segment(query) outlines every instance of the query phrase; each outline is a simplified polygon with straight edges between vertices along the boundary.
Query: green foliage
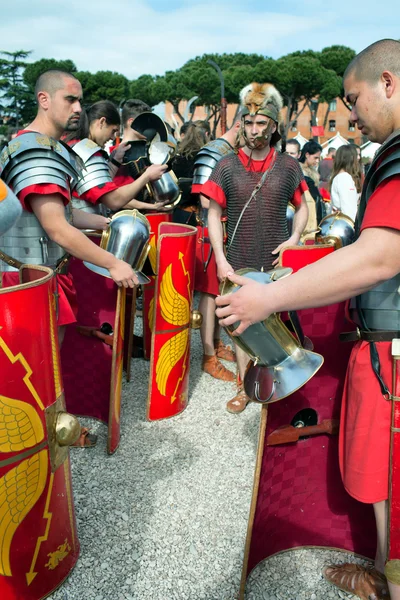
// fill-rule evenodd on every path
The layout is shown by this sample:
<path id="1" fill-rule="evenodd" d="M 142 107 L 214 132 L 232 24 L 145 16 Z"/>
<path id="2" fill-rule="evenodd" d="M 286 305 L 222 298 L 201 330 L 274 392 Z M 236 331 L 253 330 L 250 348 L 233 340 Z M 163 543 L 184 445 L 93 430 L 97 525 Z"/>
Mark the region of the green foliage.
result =
<path id="1" fill-rule="evenodd" d="M 21 121 L 24 117 L 24 110 L 27 104 L 31 103 L 32 99 L 28 88 L 23 80 L 23 71 L 27 63 L 23 60 L 30 55 L 31 51 L 19 50 L 14 52 L 0 51 L 0 54 L 6 58 L 0 58 L 0 81 L 1 107 L 2 115 L 7 116 L 15 127 L 18 127 Z"/>
<path id="2" fill-rule="evenodd" d="M 129 89 L 128 98 L 134 98 L 139 99 L 151 106 L 152 106 L 158 103 L 157 95 L 154 90 L 154 86 L 158 80 L 151 75 L 146 74 L 141 76 L 137 79 L 129 83 Z M 163 78 L 157 78 L 162 80 Z"/>
<path id="3" fill-rule="evenodd" d="M 348 47 L 339 45 L 333 45 L 322 50 L 320 54 L 320 61 L 323 67 L 333 70 L 338 76 L 342 77 L 348 65 L 355 56 L 356 54 L 354 50 Z"/>
<path id="4" fill-rule="evenodd" d="M 94 74 L 86 71 L 79 71 L 74 74 L 81 83 L 83 91 L 83 100 L 86 105 L 91 104 L 100 100 L 109 100 L 118 105 L 122 100 L 127 99 L 129 91 L 129 81 L 125 76 L 115 72 L 107 71 L 99 71 Z"/>
<path id="5" fill-rule="evenodd" d="M 242 88 L 253 81 L 273 83 L 281 93 L 288 109 L 285 125 L 286 132 L 299 114 L 298 109 L 300 101 L 305 100 L 307 105 L 311 108 L 311 101 L 328 102 L 342 94 L 341 79 L 348 64 L 355 55 L 354 50 L 345 46 L 333 45 L 319 52 L 311 50 L 293 52 L 276 60 L 262 55 L 241 53 L 205 54 L 189 60 L 180 68 L 160 76 L 145 74 L 132 81 L 117 72 L 101 71 L 94 73 L 79 71 L 72 60 L 42 59 L 28 65 L 24 60 L 31 52 L 21 50 L 13 53 L 1 52 L 4 58 L 0 58 L 0 114 L 9 114 L 17 119 L 28 121 L 33 118 L 36 108 L 33 96 L 34 85 L 38 76 L 47 69 L 57 69 L 76 74 L 82 85 L 85 105 L 107 98 L 117 104 L 128 98 L 138 98 L 152 106 L 164 100 L 171 102 L 177 114 L 183 119 L 179 112 L 179 102 L 198 96 L 196 104 L 209 107 L 209 115 L 218 114 L 221 95 L 220 77 L 208 60 L 214 61 L 223 73 L 225 85 L 225 98 L 232 103 L 238 102 L 239 93 Z"/>
<path id="6" fill-rule="evenodd" d="M 73 61 L 68 59 L 64 60 L 48 59 L 44 58 L 26 65 L 23 75 L 23 79 L 26 85 L 30 87 L 33 91 L 36 82 L 39 76 L 46 71 L 53 69 L 67 72 L 68 73 L 76 73 L 77 69 Z"/>

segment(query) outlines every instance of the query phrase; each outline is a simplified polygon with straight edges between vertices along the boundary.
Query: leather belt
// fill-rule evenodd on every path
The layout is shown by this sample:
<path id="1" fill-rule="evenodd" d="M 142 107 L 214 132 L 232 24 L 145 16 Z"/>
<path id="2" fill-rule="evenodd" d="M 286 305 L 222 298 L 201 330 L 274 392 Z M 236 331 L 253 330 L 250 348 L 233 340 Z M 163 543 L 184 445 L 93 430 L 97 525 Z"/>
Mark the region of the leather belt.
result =
<path id="1" fill-rule="evenodd" d="M 55 266 L 45 265 L 39 265 L 42 266 L 48 266 L 53 269 L 56 274 L 68 274 L 68 265 L 71 255 L 65 254 L 57 263 Z M 6 253 L 0 249 L 0 259 L 10 266 L 19 269 L 25 264 L 18 260 L 13 258 Z"/>
<path id="2" fill-rule="evenodd" d="M 345 342 L 363 341 L 372 342 L 384 342 L 391 341 L 396 338 L 400 338 L 400 331 L 380 331 L 376 330 L 372 331 L 365 331 L 358 328 L 355 331 L 349 332 L 340 333 L 339 337 L 340 341 Z"/>

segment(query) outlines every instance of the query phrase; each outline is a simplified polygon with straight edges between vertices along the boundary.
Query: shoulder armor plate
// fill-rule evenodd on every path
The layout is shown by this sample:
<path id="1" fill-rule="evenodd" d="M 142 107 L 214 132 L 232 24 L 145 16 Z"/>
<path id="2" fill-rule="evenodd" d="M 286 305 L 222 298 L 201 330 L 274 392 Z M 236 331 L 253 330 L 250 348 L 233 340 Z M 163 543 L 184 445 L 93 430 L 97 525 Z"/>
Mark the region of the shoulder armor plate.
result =
<path id="1" fill-rule="evenodd" d="M 103 185 L 112 181 L 109 171 L 108 156 L 104 150 L 94 142 L 86 138 L 74 145 L 73 149 L 84 162 L 84 169 L 75 187 L 76 192 L 81 196 L 84 193 L 97 186 Z"/>
<path id="2" fill-rule="evenodd" d="M 208 180 L 212 172 L 219 160 L 225 156 L 233 153 L 233 149 L 229 143 L 222 138 L 210 142 L 199 151 L 196 157 L 194 164 L 193 185 L 202 185 Z"/>
<path id="3" fill-rule="evenodd" d="M 47 136 L 31 132 L 20 135 L 9 142 L 0 155 L 0 173 L 2 178 L 13 190 L 16 195 L 28 186 L 40 183 L 56 183 L 68 191 L 78 179 L 81 166 L 80 160 L 70 148 L 63 143 Z"/>

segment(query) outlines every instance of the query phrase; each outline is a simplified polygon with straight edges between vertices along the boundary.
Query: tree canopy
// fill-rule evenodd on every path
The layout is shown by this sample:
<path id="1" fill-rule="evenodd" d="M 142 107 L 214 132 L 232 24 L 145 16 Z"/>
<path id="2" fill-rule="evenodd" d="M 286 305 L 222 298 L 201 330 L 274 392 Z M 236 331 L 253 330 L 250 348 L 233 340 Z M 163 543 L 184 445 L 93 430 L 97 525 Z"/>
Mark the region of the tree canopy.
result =
<path id="1" fill-rule="evenodd" d="M 208 61 L 216 62 L 223 74 L 225 89 L 225 98 L 230 103 L 237 103 L 240 90 L 253 81 L 274 83 L 282 95 L 287 109 L 284 127 L 284 135 L 307 105 L 313 115 L 317 102 L 329 102 L 337 97 L 343 98 L 342 83 L 341 79 L 348 64 L 355 55 L 355 51 L 346 46 L 334 45 L 317 52 L 312 50 L 293 52 L 277 59 L 256 54 L 235 53 L 205 54 L 189 60 L 179 69 L 168 71 L 163 75 L 144 74 L 131 81 L 119 72 L 105 71 L 91 72 L 79 70 L 71 59 L 60 60 L 44 58 L 31 63 L 25 62 L 31 52 L 22 50 L 11 53 L 0 52 L 0 113 L 11 117 L 16 123 L 29 121 L 35 115 L 34 87 L 37 76 L 49 69 L 57 69 L 72 73 L 80 80 L 83 88 L 85 105 L 107 98 L 118 105 L 128 98 L 138 98 L 152 106 L 164 101 L 170 101 L 182 122 L 184 118 L 179 109 L 180 102 L 197 96 L 196 104 L 206 106 L 209 120 L 215 117 L 213 126 L 217 125 L 221 98 L 221 88 L 219 74 Z"/>

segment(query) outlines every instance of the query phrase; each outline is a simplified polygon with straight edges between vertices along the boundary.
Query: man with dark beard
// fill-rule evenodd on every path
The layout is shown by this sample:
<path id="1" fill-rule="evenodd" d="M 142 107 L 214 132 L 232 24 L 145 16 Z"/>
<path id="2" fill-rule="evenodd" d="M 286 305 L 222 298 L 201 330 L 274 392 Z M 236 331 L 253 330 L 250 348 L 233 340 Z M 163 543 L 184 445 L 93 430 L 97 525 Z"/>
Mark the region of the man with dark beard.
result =
<path id="1" fill-rule="evenodd" d="M 72 280 L 67 272 L 67 256 L 72 255 L 107 269 L 118 286 L 133 287 L 138 281 L 130 266 L 94 244 L 71 221 L 70 201 L 71 197 L 70 183 L 76 172 L 73 152 L 58 141 L 65 130 L 73 130 L 77 127 L 81 110 L 82 87 L 79 81 L 71 74 L 51 69 L 40 76 L 34 89 L 39 109 L 34 121 L 18 134 L 4 149 L 0 157 L 0 166 L 2 177 L 16 193 L 23 208 L 23 213 L 16 225 L 0 238 L 0 269 L 3 288 L 18 283 L 18 266 L 25 263 L 46 265 L 54 268 L 57 274 L 58 294 L 58 323 L 61 339 L 64 325 L 75 321 L 76 299 Z"/>
<path id="2" fill-rule="evenodd" d="M 202 194 L 210 199 L 209 220 L 209 235 L 216 258 L 218 277 L 222 282 L 227 273 L 244 267 L 267 271 L 272 269 L 277 264 L 279 251 L 283 246 L 297 245 L 308 219 L 308 211 L 304 193 L 307 189 L 298 161 L 276 150 L 275 146 L 280 138 L 278 131 L 279 113 L 283 103 L 279 92 L 270 84 L 252 83 L 241 91 L 242 121 L 241 133 L 246 145 L 220 160 L 209 179 L 202 188 Z M 244 410 L 249 400 L 243 388 L 243 378 L 249 357 L 236 345 L 236 351 L 239 376 L 237 395 L 227 403 L 227 411 L 237 413 Z M 221 217 L 223 209 L 227 209 L 228 223 L 227 257 L 224 253 Z M 292 234 L 289 238 L 286 212 L 289 201 L 296 207 Z"/>

